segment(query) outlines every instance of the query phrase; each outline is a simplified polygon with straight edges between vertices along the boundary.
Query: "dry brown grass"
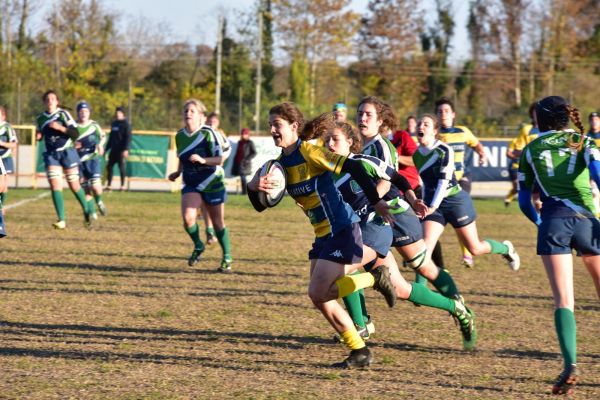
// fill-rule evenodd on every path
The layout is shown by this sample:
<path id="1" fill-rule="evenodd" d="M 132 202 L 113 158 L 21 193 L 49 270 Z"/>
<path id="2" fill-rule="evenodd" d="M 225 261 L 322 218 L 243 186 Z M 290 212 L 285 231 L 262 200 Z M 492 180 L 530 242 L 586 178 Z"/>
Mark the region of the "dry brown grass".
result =
<path id="1" fill-rule="evenodd" d="M 554 331 L 551 295 L 539 258 L 535 254 L 535 228 L 514 209 L 504 210 L 499 202 L 477 201 L 481 236 L 513 240 L 523 259 L 522 270 L 512 274 L 498 256 L 479 257 L 473 271 L 458 266 L 459 252 L 454 234 L 448 232 L 443 239 L 446 259 L 451 272 L 478 316 L 479 349 L 472 353 L 463 353 L 458 329 L 446 313 L 402 302 L 390 311 L 377 293 L 366 292 L 377 331 L 371 343 L 377 361 L 368 371 L 335 371 L 326 366 L 346 356 L 346 350 L 331 341 L 332 331 L 305 296 L 308 267 L 306 256 L 312 236 L 304 216 L 287 199 L 280 206 L 259 215 L 241 197 L 232 196 L 227 209 L 227 221 L 233 236 L 235 274 L 223 275 L 216 273 L 221 250 L 213 244 L 198 268 L 190 269 L 185 264 L 192 245 L 181 227 L 177 194 L 110 193 L 106 199 L 110 214 L 92 232 L 82 228 L 77 204 L 66 193 L 69 228 L 63 232 L 52 231 L 53 213 L 49 197 L 11 210 L 6 219 L 11 236 L 0 243 L 0 398 L 83 398 L 87 399 L 192 398 L 312 399 L 340 398 L 529 399 L 545 397 L 562 364 Z M 578 260 L 576 268 L 576 288 L 580 379 L 575 398 L 600 398 L 600 308 L 591 280 Z M 37 194 L 32 191 L 10 191 L 10 202 Z"/>

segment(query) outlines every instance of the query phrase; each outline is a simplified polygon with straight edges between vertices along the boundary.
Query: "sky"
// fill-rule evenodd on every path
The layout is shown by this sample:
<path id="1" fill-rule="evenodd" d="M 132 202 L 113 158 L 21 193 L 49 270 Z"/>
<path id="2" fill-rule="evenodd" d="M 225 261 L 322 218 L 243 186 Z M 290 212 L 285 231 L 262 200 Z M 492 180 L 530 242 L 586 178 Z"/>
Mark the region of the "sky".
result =
<path id="1" fill-rule="evenodd" d="M 234 14 L 231 9 L 246 10 L 252 7 L 256 0 L 133 0 L 102 0 L 106 6 L 122 11 L 122 18 L 134 18 L 141 15 L 153 22 L 167 27 L 175 41 L 187 41 L 193 44 L 206 44 L 210 45 L 216 43 L 216 33 L 218 25 L 218 16 L 222 13 L 233 18 Z M 453 48 L 450 59 L 451 63 L 458 63 L 468 57 L 469 50 L 467 33 L 465 26 L 468 13 L 468 2 L 463 0 L 452 0 L 452 4 L 456 18 L 456 25 L 454 38 L 451 44 Z M 369 0 L 353 0 L 351 6 L 356 12 L 363 13 Z M 45 12 L 41 11 L 36 16 L 38 26 Z M 433 0 L 424 0 L 429 6 L 433 10 Z M 56 1 L 42 2 L 48 9 L 50 4 Z"/>

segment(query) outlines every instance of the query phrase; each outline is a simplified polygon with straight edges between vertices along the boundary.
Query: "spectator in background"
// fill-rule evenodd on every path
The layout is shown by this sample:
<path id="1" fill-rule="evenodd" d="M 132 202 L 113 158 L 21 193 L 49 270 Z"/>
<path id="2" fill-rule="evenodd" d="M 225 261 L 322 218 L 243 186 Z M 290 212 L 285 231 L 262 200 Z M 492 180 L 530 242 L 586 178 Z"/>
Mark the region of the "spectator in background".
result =
<path id="1" fill-rule="evenodd" d="M 415 137 L 416 139 L 417 133 L 417 120 L 415 116 L 414 115 L 410 115 L 406 120 L 406 130 L 410 135 L 411 137 Z"/>
<path id="2" fill-rule="evenodd" d="M 347 107 L 345 103 L 341 102 L 335 104 L 332 110 L 335 122 L 346 122 L 347 116 Z"/>
<path id="3" fill-rule="evenodd" d="M 247 194 L 247 177 L 251 172 L 252 160 L 256 155 L 256 151 L 254 143 L 250 138 L 250 130 L 244 127 L 241 131 L 236 152 L 234 157 L 232 169 L 232 175 L 236 176 L 240 176 L 242 190 L 242 194 Z"/>
<path id="4" fill-rule="evenodd" d="M 120 190 L 123 191 L 126 189 L 125 184 L 126 171 L 125 170 L 125 163 L 128 156 L 132 138 L 132 131 L 131 126 L 126 118 L 123 107 L 117 107 L 115 111 L 115 119 L 111 124 L 111 131 L 105 153 L 109 153 L 107 165 L 107 182 L 106 191 L 110 191 L 112 182 L 114 164 L 118 164 L 120 175 Z"/>
<path id="5" fill-rule="evenodd" d="M 12 150 L 16 149 L 18 141 L 14 130 L 6 120 L 7 117 L 6 110 L 3 106 L 0 106 L 0 158 L 3 163 L 6 174 L 12 174 L 15 172 L 14 168 L 14 164 L 12 156 Z M 6 182 L 5 188 L 0 191 L 0 209 L 2 209 L 2 204 L 6 204 L 6 194 L 8 190 L 8 182 Z"/>

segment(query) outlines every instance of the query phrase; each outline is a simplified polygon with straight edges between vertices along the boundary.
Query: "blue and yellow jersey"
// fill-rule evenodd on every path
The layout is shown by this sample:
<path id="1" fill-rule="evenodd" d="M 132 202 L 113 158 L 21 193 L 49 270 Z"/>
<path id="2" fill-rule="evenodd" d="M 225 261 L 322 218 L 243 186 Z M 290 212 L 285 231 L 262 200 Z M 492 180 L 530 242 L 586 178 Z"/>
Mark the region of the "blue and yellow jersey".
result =
<path id="1" fill-rule="evenodd" d="M 346 157 L 333 153 L 322 147 L 316 146 L 310 143 L 299 140 L 292 154 L 286 155 L 282 152 L 278 159 L 286 170 L 287 184 L 286 188 L 288 193 L 304 211 L 313 226 L 317 238 L 336 233 L 353 222 L 358 222 L 358 218 L 353 212 L 350 206 L 344 202 L 340 193 L 334 185 L 333 174 L 340 174 Z"/>
<path id="2" fill-rule="evenodd" d="M 539 129 L 531 124 L 523 124 L 520 129 L 518 134 L 509 144 L 508 149 L 513 150 L 522 151 L 525 147 L 528 144 L 538 137 L 539 133 Z M 518 169 L 519 163 L 519 158 L 512 160 L 510 168 L 514 169 Z"/>
<path id="3" fill-rule="evenodd" d="M 59 108 L 53 113 L 44 112 L 38 116 L 36 121 L 37 125 L 37 129 L 42 135 L 47 151 L 49 152 L 65 150 L 67 148 L 73 147 L 73 142 L 68 135 L 59 131 L 50 128 L 49 124 L 55 121 L 67 128 L 72 127 L 78 127 L 75 121 L 71 116 L 68 111 Z"/>
<path id="4" fill-rule="evenodd" d="M 457 180 L 460 180 L 463 176 L 465 172 L 465 155 L 467 146 L 474 147 L 478 145 L 479 141 L 467 127 L 461 126 L 455 126 L 447 128 L 441 128 L 438 135 L 439 139 L 450 146 L 454 153 L 455 175 Z"/>
<path id="5" fill-rule="evenodd" d="M 600 147 L 600 132 L 593 132 L 589 131 L 587 134 L 588 137 L 594 140 L 595 143 L 597 147 Z"/>
<path id="6" fill-rule="evenodd" d="M 14 130 L 9 123 L 5 121 L 5 122 L 0 123 L 0 142 L 11 142 L 15 143 L 18 141 Z M 2 147 L 0 145 L 0 158 L 6 158 L 10 157 L 12 153 L 10 148 Z"/>

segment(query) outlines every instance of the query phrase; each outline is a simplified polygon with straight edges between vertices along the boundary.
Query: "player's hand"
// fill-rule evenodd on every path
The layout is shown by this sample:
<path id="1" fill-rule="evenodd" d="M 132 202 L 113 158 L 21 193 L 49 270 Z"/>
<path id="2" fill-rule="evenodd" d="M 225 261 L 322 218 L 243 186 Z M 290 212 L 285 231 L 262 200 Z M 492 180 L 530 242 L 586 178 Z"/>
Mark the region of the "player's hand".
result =
<path id="1" fill-rule="evenodd" d="M 48 126 L 52 129 L 65 133 L 67 130 L 62 124 L 56 121 L 51 121 Z"/>
<path id="2" fill-rule="evenodd" d="M 79 141 L 75 142 L 74 147 L 76 149 L 81 149 L 82 147 L 82 146 L 81 142 L 77 142 Z"/>
<path id="3" fill-rule="evenodd" d="M 168 179 L 171 181 L 175 181 L 181 174 L 181 173 L 179 170 L 168 175 Z"/>
<path id="4" fill-rule="evenodd" d="M 421 199 L 417 199 L 413 205 L 413 208 L 418 217 L 422 219 L 426 217 L 428 215 L 428 211 L 429 209 L 425 203 Z"/>
<path id="5" fill-rule="evenodd" d="M 390 211 L 393 208 L 383 200 L 379 200 L 375 205 L 374 203 L 374 207 L 378 215 L 382 217 L 384 221 L 392 225 L 394 224 L 394 219 Z"/>
<path id="6" fill-rule="evenodd" d="M 205 164 L 206 162 L 206 160 L 204 158 L 197 154 L 193 154 L 189 157 L 189 161 L 194 163 Z"/>
<path id="7" fill-rule="evenodd" d="M 480 166 L 486 164 L 487 162 L 487 157 L 484 152 L 483 154 L 479 154 L 479 164 Z"/>
<path id="8" fill-rule="evenodd" d="M 129 151 L 128 150 L 124 150 L 122 153 L 122 157 L 124 158 L 128 158 L 129 154 Z"/>

